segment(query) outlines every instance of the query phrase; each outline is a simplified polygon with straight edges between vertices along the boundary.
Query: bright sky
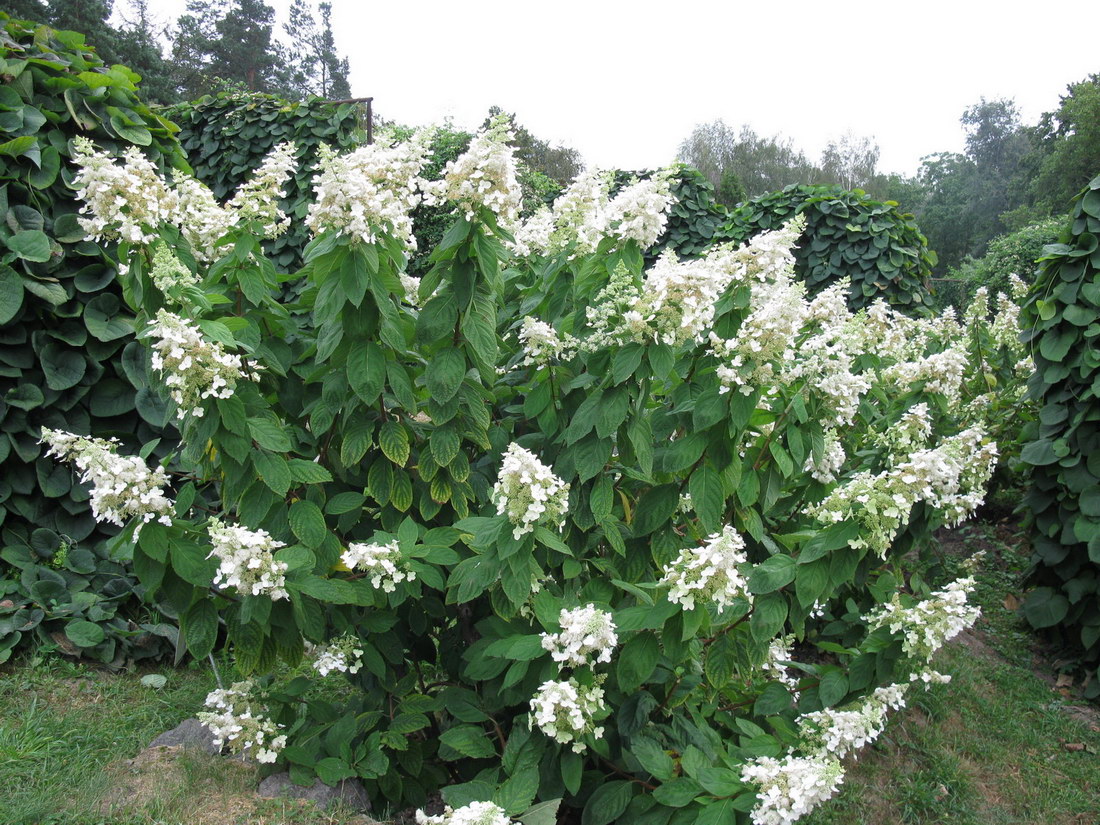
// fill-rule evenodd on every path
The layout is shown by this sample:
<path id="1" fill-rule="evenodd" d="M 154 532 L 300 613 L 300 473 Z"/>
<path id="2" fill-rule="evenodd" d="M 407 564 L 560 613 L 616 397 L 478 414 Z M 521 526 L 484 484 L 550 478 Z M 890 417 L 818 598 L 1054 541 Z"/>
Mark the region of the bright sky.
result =
<path id="1" fill-rule="evenodd" d="M 1027 124 L 1055 107 L 1067 84 L 1100 71 L 1095 39 L 1100 26 L 1100 3 L 1047 0 L 1039 6 L 971 0 L 915 0 L 904 4 L 887 0 L 752 2 L 561 0 L 538 3 L 520 0 L 410 0 L 393 2 L 332 0 L 337 48 L 350 59 L 353 95 L 374 97 L 375 110 L 387 118 L 418 126 L 451 117 L 457 126 L 476 128 L 492 104 L 512 112 L 537 137 L 579 149 L 590 167 L 645 168 L 672 162 L 679 144 L 696 125 L 721 118 L 734 127 L 747 122 L 760 134 L 783 133 L 815 160 L 826 143 L 849 131 L 874 137 L 881 147 L 880 170 L 914 174 L 923 155 L 962 148 L 961 111 L 981 98 L 1014 97 Z M 186 0 L 150 0 L 151 11 L 164 23 L 182 13 Z M 281 23 L 291 0 L 270 0 Z"/>

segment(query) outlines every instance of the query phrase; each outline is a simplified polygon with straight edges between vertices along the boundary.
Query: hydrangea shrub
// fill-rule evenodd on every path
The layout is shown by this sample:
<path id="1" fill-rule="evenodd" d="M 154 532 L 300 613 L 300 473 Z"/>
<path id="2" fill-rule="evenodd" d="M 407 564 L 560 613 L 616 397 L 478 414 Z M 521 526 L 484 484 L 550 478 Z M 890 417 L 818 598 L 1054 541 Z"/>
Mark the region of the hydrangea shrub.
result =
<path id="1" fill-rule="evenodd" d="M 843 282 L 810 299 L 792 274 L 799 222 L 682 263 L 670 251 L 645 270 L 644 253 L 663 232 L 674 195 L 665 174 L 610 192 L 600 176 L 582 175 L 552 208 L 521 221 L 507 131 L 494 123 L 432 185 L 419 182 L 426 136 L 348 156 L 322 152 L 304 269 L 275 274 L 260 245 L 270 219 L 245 218 L 228 228 L 210 264 L 195 255 L 185 215 L 145 228 L 174 253 L 187 288 L 155 283 L 149 245 L 123 242 L 124 288 L 153 347 L 166 312 L 200 336 L 178 338 L 159 369 L 183 437 L 171 525 L 138 515 L 121 535 L 150 591 L 179 614 L 186 643 L 197 657 L 225 644 L 250 680 L 211 694 L 208 718 L 230 749 L 287 764 L 295 779 L 360 777 L 390 808 L 421 807 L 440 789 L 447 809 L 420 822 L 547 825 L 568 808 L 584 823 L 792 822 L 831 794 L 844 777 L 841 756 L 875 738 L 912 684 L 940 681 L 927 658 L 977 617 L 965 601 L 967 579 L 936 592 L 905 568 L 904 555 L 926 531 L 972 514 L 996 457 L 985 404 L 973 387 L 1014 386 L 1018 357 L 972 358 L 967 343 L 986 317 L 911 319 L 880 303 L 858 313 L 847 309 Z M 408 275 L 407 214 L 421 197 L 453 203 L 455 215 L 421 280 Z M 144 192 L 135 189 L 116 214 L 91 217 L 107 233 L 143 211 Z M 291 279 L 299 282 L 293 303 L 276 300 Z M 337 181 L 348 197 L 327 197 Z"/>

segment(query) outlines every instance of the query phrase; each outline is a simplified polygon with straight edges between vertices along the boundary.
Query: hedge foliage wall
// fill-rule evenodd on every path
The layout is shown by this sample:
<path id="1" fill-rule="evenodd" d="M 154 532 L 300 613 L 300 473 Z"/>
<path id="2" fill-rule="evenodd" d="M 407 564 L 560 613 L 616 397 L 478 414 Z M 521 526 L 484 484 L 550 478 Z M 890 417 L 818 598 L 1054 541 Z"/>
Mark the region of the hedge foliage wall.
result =
<path id="1" fill-rule="evenodd" d="M 290 140 L 297 146 L 298 169 L 287 185 L 281 209 L 291 220 L 287 233 L 265 243 L 265 251 L 276 266 L 285 271 L 301 266 L 303 251 L 310 238 L 305 222 L 317 149 L 322 142 L 341 150 L 351 149 L 365 141 L 361 105 L 356 103 L 333 104 L 317 98 L 299 102 L 289 102 L 270 95 L 256 94 L 221 94 L 204 97 L 195 102 L 178 104 L 165 110 L 165 115 L 180 126 L 178 138 L 197 178 L 208 186 L 219 200 L 224 200 L 233 193 L 276 145 Z"/>
<path id="2" fill-rule="evenodd" d="M 790 185 L 782 190 L 755 198 L 732 210 L 730 222 L 719 230 L 723 238 L 742 242 L 762 230 L 776 229 L 797 214 L 805 214 L 807 223 L 803 241 L 798 248 L 796 270 L 814 294 L 843 277 L 851 277 L 849 303 L 854 308 L 864 307 L 883 296 L 894 307 L 924 313 L 930 304 L 930 277 L 937 258 L 910 214 L 900 212 L 895 202 L 877 202 L 859 190 L 849 191 L 833 186 Z"/>
<path id="3" fill-rule="evenodd" d="M 1100 175 L 1075 199 L 1070 225 L 1056 245 L 1049 246 L 1026 312 L 1024 337 L 1033 350 L 1037 370 L 1028 389 L 1041 406 L 1036 437 L 1023 449 L 1022 458 L 1034 467 L 1025 505 L 1034 522 L 1034 551 L 1031 582 L 1038 585 L 1023 604 L 1023 613 L 1034 628 L 1049 629 L 1069 645 L 1083 651 L 1083 660 L 1097 672 L 1088 689 L 1092 696 L 1100 695 L 1100 565 L 1100 358 L 1095 339 L 1100 332 Z"/>
<path id="4" fill-rule="evenodd" d="M 22 636 L 37 631 L 43 640 L 74 646 L 109 663 L 124 651 L 133 657 L 158 649 L 149 635 L 117 614 L 136 584 L 125 573 L 124 560 L 109 558 L 103 539 L 114 530 L 97 527 L 88 508 L 88 494 L 71 473 L 45 457 L 38 441 L 41 426 L 63 427 L 138 444 L 157 438 L 165 424 L 165 406 L 146 386 L 145 355 L 133 339 L 132 316 L 120 300 L 111 251 L 87 239 L 77 220 L 70 161 L 73 137 L 84 134 L 101 147 L 120 153 L 134 144 L 161 166 L 187 167 L 170 122 L 143 105 L 136 91 L 137 76 L 122 66 L 106 67 L 80 35 L 13 19 L 0 12 L 0 327 L 0 519 L 3 523 L 0 569 L 0 619 L 0 661 L 5 660 Z"/>

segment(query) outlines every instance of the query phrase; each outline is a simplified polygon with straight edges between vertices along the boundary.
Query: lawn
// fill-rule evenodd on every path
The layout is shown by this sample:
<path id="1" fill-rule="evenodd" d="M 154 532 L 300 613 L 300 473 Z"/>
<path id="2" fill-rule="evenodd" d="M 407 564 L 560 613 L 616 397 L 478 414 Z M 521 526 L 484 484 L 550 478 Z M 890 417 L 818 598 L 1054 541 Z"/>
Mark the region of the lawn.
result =
<path id="1" fill-rule="evenodd" d="M 805 821 L 811 825 L 975 824 L 1020 825 L 1036 823 L 1094 825 L 1100 818 L 1100 710 L 1074 698 L 1077 685 L 1057 685 L 1051 664 L 1009 610 L 1027 554 L 1006 525 L 978 525 L 958 530 L 943 546 L 941 560 L 948 573 L 961 557 L 981 548 L 987 549 L 977 594 L 985 613 L 975 630 L 943 651 L 935 664 L 954 678 L 949 685 L 911 694 L 911 706 L 894 718 L 884 735 L 851 766 L 841 794 Z M 3 825 L 146 825 L 234 825 L 238 823 L 348 823 L 365 821 L 344 812 L 322 813 L 307 803 L 259 799 L 253 792 L 257 779 L 254 768 L 231 760 L 182 751 L 141 752 L 155 736 L 193 714 L 215 682 L 208 668 L 200 665 L 115 674 L 43 653 L 22 657 L 0 668 L 0 787 L 4 787 Z M 168 680 L 160 689 L 141 683 L 142 675 L 161 672 Z"/>

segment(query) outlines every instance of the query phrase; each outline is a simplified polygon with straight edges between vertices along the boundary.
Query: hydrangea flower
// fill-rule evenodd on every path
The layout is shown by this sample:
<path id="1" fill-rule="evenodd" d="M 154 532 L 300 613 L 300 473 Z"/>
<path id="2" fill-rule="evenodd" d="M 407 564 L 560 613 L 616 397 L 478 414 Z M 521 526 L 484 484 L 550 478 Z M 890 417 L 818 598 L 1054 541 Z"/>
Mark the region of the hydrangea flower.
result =
<path id="1" fill-rule="evenodd" d="M 511 820 L 503 809 L 491 802 L 481 801 L 475 801 L 456 809 L 445 806 L 443 814 L 436 816 L 429 816 L 422 810 L 415 811 L 415 819 L 418 825 L 510 825 Z"/>
<path id="2" fill-rule="evenodd" d="M 98 522 L 108 522 L 122 527 L 129 518 L 139 518 L 143 524 L 155 519 L 164 525 L 171 525 L 172 502 L 165 494 L 164 489 L 168 484 L 167 474 L 159 466 L 151 471 L 139 456 L 120 456 L 117 451 L 120 442 L 116 439 L 107 440 L 77 435 L 68 432 L 42 428 L 40 443 L 50 446 L 46 455 L 73 462 L 80 472 L 81 482 L 91 483 L 90 499 L 93 515 Z"/>
<path id="3" fill-rule="evenodd" d="M 307 646 L 307 650 L 312 660 L 311 665 L 323 678 L 333 672 L 356 674 L 362 667 L 362 657 L 364 653 L 359 639 L 351 635 L 347 634 L 320 647 Z"/>
<path id="4" fill-rule="evenodd" d="M 213 710 L 198 713 L 196 718 L 214 734 L 213 744 L 219 748 L 228 747 L 231 753 L 250 756 L 260 763 L 274 763 L 288 738 L 279 732 L 283 727 L 266 717 L 267 709 L 254 698 L 255 685 L 249 680 L 235 683 L 229 688 L 212 691 L 206 698 L 205 706 Z"/>
<path id="5" fill-rule="evenodd" d="M 497 216 L 502 226 L 509 227 L 516 223 L 522 198 L 512 143 L 515 139 L 507 116 L 499 116 L 473 138 L 466 152 L 445 166 L 440 180 L 424 184 L 425 200 L 429 205 L 440 205 L 448 201 L 455 203 L 464 211 L 467 220 L 473 220 L 478 209 L 487 208 Z"/>
<path id="6" fill-rule="evenodd" d="M 838 759 L 826 753 L 809 756 L 797 756 L 790 753 L 781 760 L 770 757 L 759 757 L 745 764 L 742 769 L 741 781 L 759 786 L 757 804 L 750 813 L 754 825 L 791 825 L 835 794 L 844 777 L 844 771 Z"/>
<path id="7" fill-rule="evenodd" d="M 886 626 L 892 633 L 901 634 L 903 651 L 906 655 L 926 661 L 948 641 L 975 623 L 980 615 L 980 607 L 968 604 L 968 594 L 974 590 L 975 580 L 971 577 L 963 577 L 932 593 L 928 599 L 920 601 L 910 607 L 903 606 L 897 593 L 890 602 L 880 605 L 861 618 L 868 623 L 869 631 Z"/>
<path id="8" fill-rule="evenodd" d="M 598 739 L 603 736 L 604 728 L 596 724 L 597 720 L 604 717 L 607 711 L 603 689 L 598 685 L 582 685 L 572 678 L 567 681 L 546 681 L 530 701 L 532 722 L 540 728 L 544 734 L 562 744 L 571 744 L 573 752 L 580 753 L 587 748 L 581 739 L 588 734 Z"/>
<path id="9" fill-rule="evenodd" d="M 279 202 L 286 196 L 285 185 L 297 165 L 295 155 L 297 148 L 293 142 L 284 142 L 275 146 L 265 157 L 260 165 L 237 191 L 227 206 L 235 212 L 238 220 L 256 221 L 262 224 L 264 237 L 275 238 L 282 234 L 289 225 L 290 219 L 279 209 Z"/>
<path id="10" fill-rule="evenodd" d="M 517 539 L 533 531 L 537 524 L 553 525 L 559 529 L 564 525 L 568 504 L 569 485 L 558 477 L 531 452 L 514 443 L 505 452 L 500 472 L 492 492 L 492 501 L 496 505 L 498 514 L 506 515 L 514 527 L 513 536 Z"/>
<path id="11" fill-rule="evenodd" d="M 712 601 L 719 609 L 727 607 L 738 597 L 753 601 L 747 590 L 747 581 L 737 567 L 747 562 L 744 539 L 732 526 L 726 526 L 721 533 L 712 534 L 704 545 L 684 548 L 675 560 L 663 567 L 660 584 L 669 586 L 669 601 L 680 604 L 685 610 L 695 609 L 697 600 Z"/>
<path id="12" fill-rule="evenodd" d="M 569 335 L 560 336 L 551 325 L 529 316 L 524 318 L 518 337 L 524 353 L 522 364 L 526 366 L 542 366 L 551 361 L 570 357 L 576 346 L 576 341 Z"/>
<path id="13" fill-rule="evenodd" d="M 909 686 L 901 683 L 878 688 L 871 694 L 857 701 L 845 709 L 829 708 L 801 715 L 796 721 L 804 740 L 803 746 L 814 753 L 831 755 L 840 758 L 858 750 L 878 737 L 885 728 L 888 711 L 892 709 L 902 709 L 905 705 L 905 694 Z"/>
<path id="14" fill-rule="evenodd" d="M 254 531 L 237 525 L 227 525 L 215 518 L 210 521 L 207 528 L 212 547 L 209 557 L 216 557 L 220 562 L 213 584 L 235 588 L 244 595 L 268 595 L 273 601 L 285 598 L 289 595 L 285 588 L 285 574 L 289 565 L 274 559 L 273 553 L 286 544 L 275 540 L 263 529 Z"/>
<path id="15" fill-rule="evenodd" d="M 349 543 L 348 548 L 341 554 L 341 562 L 352 571 L 361 570 L 366 572 L 374 588 L 379 588 L 388 593 L 394 592 L 399 582 L 416 580 L 416 573 L 410 569 L 399 548 L 399 543 L 395 540 L 386 544 L 366 543 Z"/>
<path id="16" fill-rule="evenodd" d="M 189 414 L 199 418 L 205 413 L 201 403 L 208 398 L 228 398 L 232 396 L 237 383 L 241 379 L 254 380 L 259 376 L 245 366 L 241 356 L 227 353 L 219 342 L 208 341 L 197 327 L 181 317 L 161 308 L 145 334 L 156 340 L 152 345 L 151 366 L 164 375 L 164 382 L 177 406 L 176 417 L 182 420 Z"/>
<path id="17" fill-rule="evenodd" d="M 611 654 L 618 642 L 615 625 L 610 613 L 596 608 L 592 603 L 584 607 L 573 609 L 561 609 L 559 617 L 561 632 L 553 634 L 542 633 L 542 647 L 551 653 L 553 660 L 568 667 L 594 666 L 598 662 L 611 662 Z"/>

